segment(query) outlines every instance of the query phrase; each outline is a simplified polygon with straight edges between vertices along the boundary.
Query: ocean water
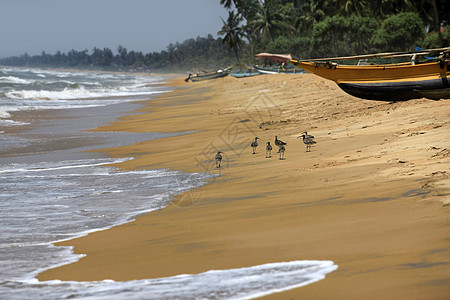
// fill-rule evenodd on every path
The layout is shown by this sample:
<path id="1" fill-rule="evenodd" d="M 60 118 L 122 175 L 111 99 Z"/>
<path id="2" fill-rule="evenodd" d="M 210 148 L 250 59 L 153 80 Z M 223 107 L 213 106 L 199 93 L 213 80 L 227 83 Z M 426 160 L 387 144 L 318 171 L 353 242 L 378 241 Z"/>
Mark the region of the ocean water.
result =
<path id="1" fill-rule="evenodd" d="M 0 121 L 7 125 L 13 125 L 14 121 L 8 119 L 11 112 L 18 111 L 44 109 L 79 108 L 103 106 L 107 104 L 121 103 L 131 101 L 147 99 L 149 95 L 163 92 L 166 88 L 159 86 L 163 81 L 162 77 L 139 76 L 123 74 L 117 74 L 86 72 L 70 72 L 30 69 L 6 68 L 0 68 Z"/>
<path id="2" fill-rule="evenodd" d="M 80 258 L 70 247 L 55 247 L 54 242 L 70 239 L 132 221 L 138 215 L 167 207 L 174 195 L 199 187 L 216 175 L 209 173 L 186 173 L 162 169 L 147 169 L 135 171 L 122 171 L 114 165 L 134 157 L 111 159 L 98 152 L 83 152 L 89 150 L 131 144 L 146 140 L 162 138 L 173 135 L 154 132 L 140 133 L 118 132 L 95 132 L 87 131 L 120 117 L 124 112 L 138 109 L 142 105 L 134 101 L 148 99 L 167 90 L 162 77 L 127 74 L 112 74 L 89 72 L 76 72 L 30 69 L 0 68 L 0 299 L 181 299 L 248 299 L 302 286 L 322 279 L 338 267 L 331 261 L 307 261 L 279 262 L 245 268 L 210 271 L 198 274 L 185 274 L 164 278 L 119 282 L 109 280 L 98 282 L 37 281 L 36 275 L 44 270 L 76 261 Z M 18 112 L 31 114 L 16 118 Z"/>

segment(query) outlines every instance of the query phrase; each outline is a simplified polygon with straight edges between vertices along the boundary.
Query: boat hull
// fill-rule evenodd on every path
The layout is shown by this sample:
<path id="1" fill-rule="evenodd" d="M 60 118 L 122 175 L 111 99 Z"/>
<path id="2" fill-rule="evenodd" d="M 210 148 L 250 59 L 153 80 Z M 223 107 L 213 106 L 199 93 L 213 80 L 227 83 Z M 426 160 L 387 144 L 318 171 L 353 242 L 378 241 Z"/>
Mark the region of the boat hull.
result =
<path id="1" fill-rule="evenodd" d="M 291 61 L 296 65 L 312 73 L 327 79 L 335 81 L 342 90 L 354 96 L 365 99 L 387 101 L 401 101 L 424 97 L 434 99 L 450 98 L 450 88 L 448 80 L 450 76 L 450 61 L 433 62 L 415 65 L 411 64 L 383 65 L 354 66 L 348 65 L 341 65 L 334 63 L 327 62 L 323 63 Z"/>
<path id="2" fill-rule="evenodd" d="M 219 78 L 225 77 L 229 75 L 229 73 L 227 72 L 221 72 L 219 73 L 203 75 L 194 76 L 190 77 L 190 80 L 194 82 L 199 81 L 214 79 Z"/>
<path id="3" fill-rule="evenodd" d="M 406 81 L 366 82 L 365 83 L 343 82 L 337 84 L 344 91 L 353 96 L 365 99 L 384 101 L 402 101 L 424 97 L 430 99 L 436 100 L 446 98 L 450 98 L 450 88 L 447 78 L 443 79 L 434 79 L 428 80 Z"/>
<path id="4" fill-rule="evenodd" d="M 259 72 L 263 74 L 295 74 L 304 73 L 303 70 L 295 68 L 267 68 L 259 67 L 255 66 L 254 68 Z"/>
<path id="5" fill-rule="evenodd" d="M 241 78 L 254 76 L 261 75 L 261 73 L 259 72 L 247 72 L 245 73 L 230 73 L 230 75 L 236 78 Z"/>
<path id="6" fill-rule="evenodd" d="M 201 74 L 193 75 L 189 74 L 189 77 L 184 80 L 187 82 L 190 80 L 194 82 L 197 81 L 209 80 L 211 79 L 220 78 L 228 76 L 231 70 L 231 67 L 228 67 L 228 68 L 214 72 Z"/>

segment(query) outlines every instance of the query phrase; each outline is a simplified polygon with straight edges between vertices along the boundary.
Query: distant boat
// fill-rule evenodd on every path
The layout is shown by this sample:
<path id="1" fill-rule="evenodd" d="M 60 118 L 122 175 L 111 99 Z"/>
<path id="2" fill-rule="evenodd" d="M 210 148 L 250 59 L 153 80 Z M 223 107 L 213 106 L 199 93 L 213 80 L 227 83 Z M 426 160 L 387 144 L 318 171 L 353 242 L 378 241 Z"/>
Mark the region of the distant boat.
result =
<path id="1" fill-rule="evenodd" d="M 255 66 L 254 68 L 259 72 L 263 74 L 295 74 L 304 73 L 304 70 L 296 67 L 281 67 L 283 66 L 275 67 L 263 67 Z"/>
<path id="2" fill-rule="evenodd" d="M 189 74 L 188 78 L 185 79 L 186 83 L 187 82 L 190 80 L 194 82 L 197 81 L 207 80 L 212 79 L 224 77 L 228 76 L 231 70 L 231 67 L 226 67 L 228 68 L 223 69 L 213 72 L 198 74 L 194 74 L 196 75 Z"/>
<path id="3" fill-rule="evenodd" d="M 229 74 L 232 76 L 238 78 L 250 77 L 252 76 L 261 75 L 263 74 L 257 71 L 252 71 L 254 72 L 240 72 L 238 73 L 234 72 Z"/>
<path id="4" fill-rule="evenodd" d="M 260 75 L 263 73 L 258 72 L 252 65 L 242 64 L 241 67 L 243 67 L 247 70 L 244 72 L 231 72 L 230 75 L 237 78 L 251 77 L 252 76 Z"/>
<path id="5" fill-rule="evenodd" d="M 279 54 L 263 53 L 255 54 L 255 58 L 263 60 L 263 59 L 272 61 L 279 64 L 279 66 L 271 67 L 265 67 L 253 66 L 257 71 L 263 74 L 293 74 L 304 73 L 303 69 L 300 69 L 291 65 L 288 65 L 292 58 L 291 54 Z"/>
<path id="6" fill-rule="evenodd" d="M 450 98 L 450 87 L 449 83 L 450 69 L 450 47 L 445 48 L 433 49 L 411 52 L 384 53 L 345 57 L 340 57 L 305 60 L 291 60 L 291 63 L 316 75 L 336 82 L 340 88 L 349 94 L 364 99 L 387 101 L 400 101 L 424 97 L 434 99 Z M 406 63 L 388 64 L 342 65 L 333 61 L 354 60 L 359 60 L 373 58 L 391 58 L 394 57 L 410 57 L 411 61 Z M 430 54 L 437 55 L 436 59 L 419 62 L 419 58 Z"/>

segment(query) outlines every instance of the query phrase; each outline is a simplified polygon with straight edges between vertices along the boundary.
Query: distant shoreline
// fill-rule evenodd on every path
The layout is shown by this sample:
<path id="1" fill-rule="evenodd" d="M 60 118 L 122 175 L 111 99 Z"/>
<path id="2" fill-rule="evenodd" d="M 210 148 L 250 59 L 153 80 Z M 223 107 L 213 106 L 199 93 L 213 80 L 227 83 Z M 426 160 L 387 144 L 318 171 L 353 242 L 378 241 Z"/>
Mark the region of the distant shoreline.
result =
<path id="1" fill-rule="evenodd" d="M 85 69 L 81 68 L 64 68 L 37 66 L 16 66 L 0 65 L 0 68 L 6 68 L 29 69 L 38 69 L 47 70 L 73 72 L 84 72 L 88 73 L 90 72 L 94 73 L 96 72 L 101 73 L 129 74 L 146 76 L 150 76 L 155 75 L 168 77 L 170 79 L 181 77 L 185 75 L 187 76 L 188 71 L 184 72 L 183 71 L 175 72 L 171 71 L 163 72 L 165 71 L 155 72 L 154 71 L 148 72 L 133 71 L 119 70 L 106 70 L 90 68 Z"/>

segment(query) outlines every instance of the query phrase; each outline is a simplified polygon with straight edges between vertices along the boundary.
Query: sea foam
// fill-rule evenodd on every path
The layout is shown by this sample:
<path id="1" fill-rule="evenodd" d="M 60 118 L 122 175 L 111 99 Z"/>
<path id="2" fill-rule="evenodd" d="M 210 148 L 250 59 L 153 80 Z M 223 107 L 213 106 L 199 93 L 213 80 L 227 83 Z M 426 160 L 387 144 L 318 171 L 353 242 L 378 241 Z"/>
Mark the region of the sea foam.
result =
<path id="1" fill-rule="evenodd" d="M 26 80 L 18 77 L 12 76 L 7 76 L 5 77 L 0 77 L 0 83 L 4 83 L 21 84 L 30 84 L 34 82 L 33 80 Z"/>
<path id="2" fill-rule="evenodd" d="M 126 299 L 252 299 L 304 286 L 324 279 L 327 274 L 334 271 L 338 268 L 332 261 L 292 261 L 263 264 L 250 267 L 220 270 L 212 270 L 197 274 L 185 274 L 169 277 L 119 282 L 108 280 L 93 282 L 66 282 L 57 280 L 40 282 L 35 279 L 30 279 L 23 283 L 21 292 L 36 295 L 41 299 L 69 298 L 74 299 Z M 52 289 L 54 298 L 47 298 L 45 289 Z"/>

